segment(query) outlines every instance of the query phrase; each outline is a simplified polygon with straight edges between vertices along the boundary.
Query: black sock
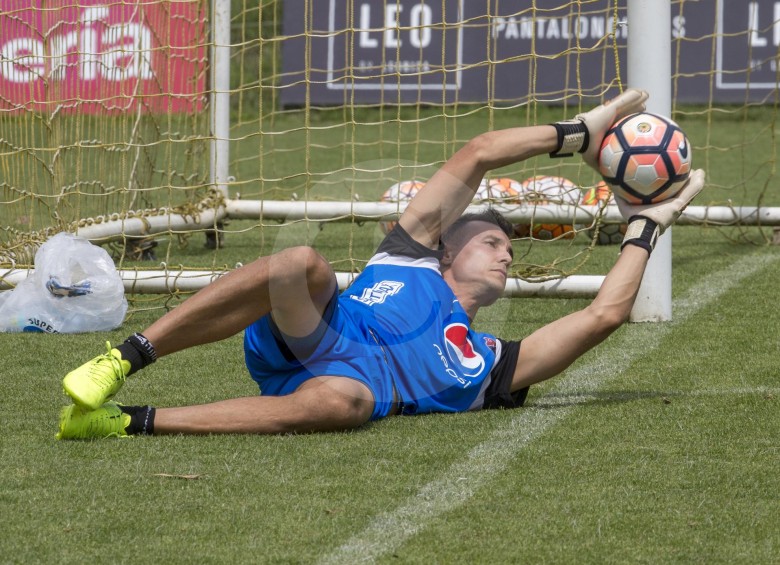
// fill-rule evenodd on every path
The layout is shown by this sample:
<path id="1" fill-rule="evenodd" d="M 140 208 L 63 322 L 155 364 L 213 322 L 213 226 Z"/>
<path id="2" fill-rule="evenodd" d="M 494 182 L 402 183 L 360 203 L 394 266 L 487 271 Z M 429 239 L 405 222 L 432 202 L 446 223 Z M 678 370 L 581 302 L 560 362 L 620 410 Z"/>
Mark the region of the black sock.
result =
<path id="1" fill-rule="evenodd" d="M 150 342 L 141 334 L 135 333 L 128 338 L 121 344 L 115 348 L 121 353 L 123 359 L 128 361 L 131 366 L 130 370 L 127 374 L 131 374 L 156 361 L 157 356 L 154 348 Z"/>
<path id="2" fill-rule="evenodd" d="M 131 417 L 130 422 L 125 430 L 128 435 L 153 435 L 154 431 L 154 421 L 156 409 L 151 406 L 127 406 L 119 405 L 120 409 Z"/>

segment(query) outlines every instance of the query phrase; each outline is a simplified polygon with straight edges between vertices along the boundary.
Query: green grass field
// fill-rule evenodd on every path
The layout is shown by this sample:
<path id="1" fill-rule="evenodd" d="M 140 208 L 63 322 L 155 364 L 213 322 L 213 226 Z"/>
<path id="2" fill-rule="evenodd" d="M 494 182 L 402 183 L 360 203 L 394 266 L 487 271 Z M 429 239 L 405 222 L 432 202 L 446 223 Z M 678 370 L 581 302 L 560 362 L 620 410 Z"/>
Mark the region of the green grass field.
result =
<path id="1" fill-rule="evenodd" d="M 780 312 L 776 306 L 780 264 L 777 247 L 761 244 L 772 232 L 755 228 L 678 227 L 674 229 L 674 321 L 663 324 L 629 324 L 559 377 L 532 389 L 525 409 L 391 418 L 348 433 L 278 436 L 153 437 L 89 442 L 58 442 L 54 439 L 59 408 L 67 402 L 59 383 L 66 372 L 102 351 L 106 340 L 115 343 L 148 325 L 162 310 L 145 311 L 140 296 L 128 321 L 116 331 L 81 335 L 1 334 L 0 439 L 0 562 L 5 563 L 575 563 L 777 563 L 780 558 L 780 379 L 778 375 Z M 257 393 L 244 368 L 240 335 L 232 339 L 167 357 L 131 378 L 116 398 L 123 403 L 165 406 L 198 403 Z M 160 250 L 190 264 L 228 264 L 250 260 L 302 236 L 334 262 L 368 258 L 378 236 L 376 226 L 351 224 L 243 231 L 253 223 L 231 222 L 225 249 L 214 255 L 193 237 L 186 249 L 165 241 Z M 721 201 L 733 194 L 741 204 L 778 203 L 778 191 L 763 184 L 736 189 L 747 171 L 766 170 L 777 157 L 771 144 L 748 161 L 737 150 L 705 151 L 696 166 L 707 166 L 710 180 L 706 200 Z M 540 326 L 586 305 L 587 301 L 571 299 L 506 299 L 480 313 L 477 328 L 517 340 Z M 582 272 L 603 273 L 615 259 L 615 247 L 596 248 Z M 725 149 L 731 123 L 724 120 L 711 135 Z M 570 254 L 572 243 L 544 247 L 541 254 Z M 692 117 L 683 123 L 687 130 L 697 127 Z M 767 115 L 757 115 L 755 124 L 767 123 Z"/>
<path id="2" fill-rule="evenodd" d="M 364 557 L 382 563 L 528 562 L 545 563 L 774 563 L 780 550 L 778 444 L 780 388 L 777 369 L 780 312 L 774 307 L 780 267 L 776 248 L 734 245 L 714 230 L 676 228 L 675 237 L 675 320 L 667 324 L 629 324 L 557 379 L 533 388 L 526 409 L 388 419 L 351 433 L 273 437 L 159 437 L 89 442 L 55 442 L 57 409 L 66 402 L 59 385 L 64 372 L 100 352 L 104 340 L 118 341 L 149 323 L 152 314 L 138 313 L 119 330 L 97 335 L 6 334 L 0 338 L 4 366 L 0 383 L 2 429 L 0 560 L 9 563 L 157 562 L 164 563 L 354 563 Z M 131 379 L 119 395 L 120 401 L 168 406 L 256 393 L 242 365 L 240 336 L 230 340 L 166 358 Z M 513 339 L 586 303 L 580 299 L 506 299 L 482 314 L 478 325 Z"/>

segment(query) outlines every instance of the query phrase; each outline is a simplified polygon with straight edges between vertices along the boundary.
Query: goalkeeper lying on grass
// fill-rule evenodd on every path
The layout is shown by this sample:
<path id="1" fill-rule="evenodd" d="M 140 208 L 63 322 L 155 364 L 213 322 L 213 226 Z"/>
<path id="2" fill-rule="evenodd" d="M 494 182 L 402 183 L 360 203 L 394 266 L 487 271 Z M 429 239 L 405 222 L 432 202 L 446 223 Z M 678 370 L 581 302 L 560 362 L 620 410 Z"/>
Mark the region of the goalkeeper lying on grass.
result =
<path id="1" fill-rule="evenodd" d="M 507 341 L 470 329 L 480 307 L 490 305 L 502 295 L 512 259 L 511 226 L 497 212 L 462 216 L 486 172 L 545 153 L 557 156 L 580 152 L 588 165 L 595 167 L 600 142 L 609 126 L 621 116 L 643 110 L 646 92 L 630 90 L 569 122 L 488 132 L 473 139 L 451 157 L 414 198 L 361 274 L 343 294 L 338 294 L 336 279 L 328 262 L 309 247 L 294 247 L 260 259 L 222 277 L 158 320 L 144 331 L 66 375 L 62 385 L 74 403 L 61 410 L 58 439 L 75 439 L 142 434 L 278 433 L 344 430 L 393 415 L 522 406 L 530 385 L 555 376 L 617 329 L 629 317 L 654 242 L 704 186 L 704 172 L 695 170 L 685 188 L 675 198 L 651 206 L 620 206 L 629 223 L 622 251 L 591 305 L 541 328 L 520 342 Z M 190 347 L 226 338 L 243 331 L 247 370 L 260 387 L 262 394 L 201 405 L 170 408 L 125 406 L 109 401 L 129 376 L 159 358 Z"/>

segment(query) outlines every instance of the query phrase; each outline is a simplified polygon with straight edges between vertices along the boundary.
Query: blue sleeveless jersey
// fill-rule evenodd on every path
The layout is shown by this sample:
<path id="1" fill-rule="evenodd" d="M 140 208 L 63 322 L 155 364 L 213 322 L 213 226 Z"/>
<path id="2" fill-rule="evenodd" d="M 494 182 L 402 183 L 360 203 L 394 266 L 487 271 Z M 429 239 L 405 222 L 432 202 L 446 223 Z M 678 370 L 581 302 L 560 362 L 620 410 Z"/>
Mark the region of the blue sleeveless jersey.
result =
<path id="1" fill-rule="evenodd" d="M 248 327 L 244 337 L 246 365 L 264 395 L 290 395 L 305 381 L 316 376 L 343 376 L 363 382 L 372 392 L 376 404 L 371 419 L 383 418 L 399 400 L 402 414 L 441 412 L 458 412 L 489 407 L 521 405 L 523 400 L 495 400 L 495 394 L 502 391 L 508 396 L 519 344 L 502 360 L 503 342 L 492 335 L 473 331 L 466 313 L 439 271 L 438 253 L 415 243 L 398 225 L 380 246 L 379 251 L 353 283 L 330 304 L 322 325 L 310 338 L 303 338 L 311 347 L 293 355 L 285 344 L 294 340 L 280 335 L 269 316 L 265 316 Z"/>
<path id="2" fill-rule="evenodd" d="M 405 414 L 436 412 L 456 412 L 481 408 L 492 370 L 501 354 L 501 342 L 492 335 L 473 331 L 467 315 L 439 271 L 439 262 L 435 257 L 415 258 L 378 252 L 360 275 L 339 297 L 339 307 L 368 330 L 380 348 Z"/>

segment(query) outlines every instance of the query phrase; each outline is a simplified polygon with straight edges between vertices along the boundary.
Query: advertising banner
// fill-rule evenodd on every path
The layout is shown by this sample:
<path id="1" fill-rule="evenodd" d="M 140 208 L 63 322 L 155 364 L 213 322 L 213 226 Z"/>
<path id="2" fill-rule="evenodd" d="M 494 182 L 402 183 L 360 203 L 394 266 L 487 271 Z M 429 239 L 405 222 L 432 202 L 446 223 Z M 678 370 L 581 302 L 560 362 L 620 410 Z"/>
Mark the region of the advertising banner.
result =
<path id="1" fill-rule="evenodd" d="M 203 2 L 154 2 L 146 0 L 109 2 L 98 0 L 0 0 L 0 112 L 42 111 L 55 112 L 101 113 L 134 112 L 140 109 L 153 112 L 192 112 L 201 108 L 205 85 L 205 41 L 207 37 L 207 21 Z"/>
<path id="2" fill-rule="evenodd" d="M 503 0 L 497 3 L 486 0 L 395 0 L 391 2 L 380 0 L 287 0 L 284 5 L 282 103 L 287 106 L 302 105 L 308 98 L 312 104 L 372 104 L 476 102 L 515 103 L 527 101 L 531 92 L 536 100 L 555 102 L 575 90 L 599 95 L 604 84 L 625 85 L 626 46 L 630 28 L 653 24 L 649 22 L 627 22 L 626 3 L 622 1 L 616 13 L 613 0 L 576 3 L 553 0 Z M 773 0 L 720 0 L 716 2 L 672 2 L 672 66 L 674 95 L 679 102 L 743 102 L 770 100 L 778 84 L 777 57 L 780 40 L 780 3 Z M 301 17 L 307 4 L 310 17 Z"/>

